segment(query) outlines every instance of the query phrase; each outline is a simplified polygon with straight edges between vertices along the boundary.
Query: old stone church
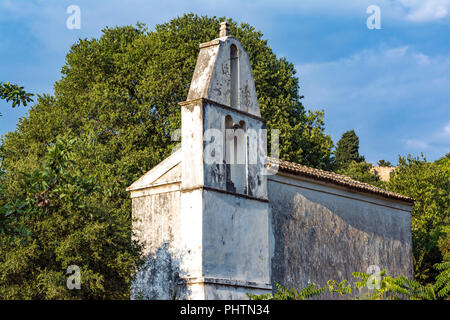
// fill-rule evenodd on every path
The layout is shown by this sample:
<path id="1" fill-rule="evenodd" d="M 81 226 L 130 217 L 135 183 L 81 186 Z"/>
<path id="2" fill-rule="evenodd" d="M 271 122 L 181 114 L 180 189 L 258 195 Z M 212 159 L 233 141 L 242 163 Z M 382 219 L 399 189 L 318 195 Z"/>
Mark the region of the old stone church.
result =
<path id="1" fill-rule="evenodd" d="M 128 188 L 132 199 L 133 227 L 137 238 L 145 245 L 146 263 L 138 272 L 132 287 L 132 298 L 161 299 L 247 299 L 246 293 L 258 294 L 272 292 L 275 282 L 300 289 L 312 282 L 325 286 L 327 280 L 351 279 L 353 271 L 366 272 L 369 266 L 375 265 L 393 275 L 412 276 L 412 248 L 410 214 L 413 203 L 412 199 L 333 173 L 271 158 L 266 155 L 267 143 L 264 120 L 261 116 L 249 58 L 240 41 L 229 34 L 228 24 L 222 23 L 219 38 L 200 45 L 200 51 L 187 99 L 180 103 L 182 119 L 181 148 L 147 173 Z"/>

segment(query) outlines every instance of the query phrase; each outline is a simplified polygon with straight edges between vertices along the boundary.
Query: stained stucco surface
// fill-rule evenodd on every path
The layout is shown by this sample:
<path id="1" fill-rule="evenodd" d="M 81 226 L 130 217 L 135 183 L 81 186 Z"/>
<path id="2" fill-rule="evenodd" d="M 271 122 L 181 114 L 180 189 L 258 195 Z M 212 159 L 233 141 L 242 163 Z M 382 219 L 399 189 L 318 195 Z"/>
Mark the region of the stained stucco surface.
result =
<path id="1" fill-rule="evenodd" d="M 132 298 L 157 299 L 245 299 L 247 291 L 257 294 L 271 292 L 273 283 L 278 282 L 288 287 L 303 288 L 311 281 L 324 286 L 328 280 L 350 279 L 353 271 L 365 272 L 370 265 L 377 265 L 392 275 L 412 275 L 410 216 L 410 206 L 380 195 L 371 197 L 353 188 L 353 192 L 318 181 L 311 181 L 284 175 L 265 176 L 263 168 L 267 141 L 265 136 L 251 136 L 251 132 L 264 132 L 265 124 L 261 117 L 250 62 L 247 54 L 238 39 L 228 36 L 227 27 L 225 23 L 218 39 L 202 44 L 188 96 L 188 101 L 181 103 L 182 147 L 128 188 L 133 202 L 133 228 L 139 241 L 143 244 L 146 263 L 138 272 L 132 287 Z M 246 140 L 234 136 L 237 145 L 233 154 L 244 159 L 245 171 L 237 170 L 223 160 L 209 161 L 215 154 L 227 152 L 231 159 L 232 152 L 224 146 L 214 147 L 215 139 L 232 141 L 230 137 L 225 135 L 225 126 L 230 129 L 246 128 Z M 213 138 L 207 135 L 212 130 L 219 131 L 223 136 Z"/>
<path id="2" fill-rule="evenodd" d="M 131 292 L 132 299 L 172 299 L 177 293 L 176 278 L 180 268 L 180 252 L 174 239 L 179 232 L 180 192 L 168 192 L 141 197 L 133 198 L 132 202 L 133 216 L 133 230 L 135 231 L 136 237 L 144 246 L 144 255 L 146 259 L 145 265 L 137 272 L 136 280 L 133 282 Z"/>
<path id="3" fill-rule="evenodd" d="M 225 37 L 211 41 L 209 44 L 202 45 L 200 51 L 187 98 L 188 101 L 202 98 L 206 98 L 217 102 L 224 105 L 232 106 L 231 99 L 231 79 L 230 56 L 230 49 L 232 45 L 236 46 L 238 50 L 239 64 L 238 80 L 239 84 L 239 106 L 235 106 L 240 110 L 260 117 L 260 110 L 249 57 L 239 40 L 233 37 Z"/>
<path id="4" fill-rule="evenodd" d="M 265 129 L 265 124 L 261 121 L 241 114 L 230 109 L 219 108 L 213 104 L 209 103 L 203 103 L 203 127 L 205 132 L 212 129 L 218 130 L 221 134 L 220 138 L 224 141 L 225 125 L 225 116 L 231 116 L 234 122 L 245 121 L 247 131 L 255 134 L 254 139 L 249 139 L 248 154 L 249 161 L 247 178 L 248 182 L 248 194 L 255 197 L 260 198 L 267 199 L 267 188 L 266 177 L 263 173 L 264 166 L 263 161 L 266 157 L 266 139 L 258 139 L 257 135 L 263 133 L 262 129 Z M 225 174 L 225 165 L 222 163 L 204 163 L 204 185 L 223 190 L 227 190 Z M 205 138 L 203 152 L 218 152 L 217 147 L 207 147 L 211 142 L 218 146 L 217 141 Z M 225 143 L 221 142 L 221 148 L 222 160 L 225 156 Z"/>
<path id="5" fill-rule="evenodd" d="M 314 184 L 303 182 L 301 187 L 285 183 L 299 184 L 298 181 L 286 178 L 275 180 L 271 178 L 268 184 L 271 213 L 271 225 L 273 237 L 271 242 L 272 282 L 277 282 L 289 287 L 302 288 L 312 282 L 325 286 L 329 279 L 340 281 L 344 279 L 352 280 L 352 272 L 366 272 L 369 265 L 378 265 L 382 270 L 386 269 L 389 275 L 395 276 L 400 275 L 412 277 L 412 246 L 410 228 L 410 214 L 402 210 L 374 203 L 356 193 L 338 192 L 332 188 L 322 187 L 320 191 L 311 189 L 317 188 Z"/>
<path id="6" fill-rule="evenodd" d="M 205 276 L 261 283 L 270 283 L 269 256 L 269 243 L 268 206 L 267 202 L 261 202 L 205 190 L 203 194 L 204 203 L 203 226 L 203 272 Z"/>

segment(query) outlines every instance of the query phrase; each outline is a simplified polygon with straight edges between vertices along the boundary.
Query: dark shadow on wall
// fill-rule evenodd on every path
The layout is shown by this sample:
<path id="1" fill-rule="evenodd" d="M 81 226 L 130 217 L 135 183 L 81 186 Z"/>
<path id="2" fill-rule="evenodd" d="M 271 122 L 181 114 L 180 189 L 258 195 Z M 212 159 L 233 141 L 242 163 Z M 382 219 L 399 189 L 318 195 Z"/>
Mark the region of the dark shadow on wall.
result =
<path id="1" fill-rule="evenodd" d="M 353 281 L 352 272 L 366 272 L 369 265 L 378 265 L 381 269 L 386 269 L 389 275 L 394 276 L 401 275 L 410 276 L 412 271 L 411 250 L 412 252 L 410 233 L 408 233 L 409 217 L 407 213 L 387 211 L 382 207 L 369 205 L 362 213 L 357 200 L 350 201 L 346 200 L 345 204 L 339 202 L 344 200 L 300 189 L 302 191 L 283 190 L 278 193 L 275 199 L 271 198 L 272 214 L 272 226 L 274 237 L 274 245 L 272 261 L 272 284 L 275 289 L 275 281 L 289 288 L 295 287 L 300 290 L 312 282 L 324 287 L 329 279 L 339 281 L 345 279 Z M 328 295 L 323 295 L 318 299 L 335 299 L 339 297 Z"/>
<path id="2" fill-rule="evenodd" d="M 190 294 L 186 285 L 180 277 L 180 272 L 181 254 L 175 254 L 169 250 L 169 243 L 164 243 L 156 250 L 146 256 L 143 264 L 136 273 L 131 285 L 131 300 L 171 300 L 186 299 Z"/>

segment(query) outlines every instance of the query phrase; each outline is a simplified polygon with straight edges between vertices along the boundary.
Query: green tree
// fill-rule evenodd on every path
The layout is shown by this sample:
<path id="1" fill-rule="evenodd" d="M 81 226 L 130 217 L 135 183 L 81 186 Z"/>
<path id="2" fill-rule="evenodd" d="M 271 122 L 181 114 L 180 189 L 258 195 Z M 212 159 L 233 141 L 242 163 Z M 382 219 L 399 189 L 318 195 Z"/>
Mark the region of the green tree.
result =
<path id="1" fill-rule="evenodd" d="M 390 162 L 382 159 L 383 160 L 379 160 L 377 163 L 378 166 L 387 167 L 388 167 L 392 166 Z"/>
<path id="2" fill-rule="evenodd" d="M 385 186 L 384 182 L 380 180 L 378 176 L 370 172 L 372 165 L 364 161 L 360 162 L 357 162 L 353 160 L 347 166 L 342 169 L 338 170 L 338 173 L 345 175 L 349 177 L 358 181 L 365 182 L 381 188 Z"/>
<path id="3" fill-rule="evenodd" d="M 435 161 L 435 165 L 436 164 L 440 167 L 445 171 L 448 173 L 449 173 L 450 169 L 450 153 L 447 153 L 445 156 Z"/>
<path id="4" fill-rule="evenodd" d="M 20 87 L 15 84 L 10 84 L 10 82 L 5 82 L 7 83 L 0 82 L 0 99 L 4 99 L 7 102 L 12 101 L 12 107 L 20 106 L 20 103 L 27 107 L 27 103 L 34 101 L 31 97 L 34 95 L 26 92 L 22 86 Z M 0 116 L 2 115 L 0 112 Z"/>
<path id="5" fill-rule="evenodd" d="M 410 156 L 405 157 L 399 157 L 399 163 L 398 167 L 391 175 L 390 181 L 387 184 L 387 189 L 408 196 L 416 200 L 411 215 L 415 278 L 423 283 L 429 283 L 434 282 L 437 272 L 433 265 L 441 262 L 446 252 L 450 246 L 449 237 L 450 215 L 450 162 L 443 160 L 435 163 L 429 162 L 424 158 L 417 158 Z"/>
<path id="6" fill-rule="evenodd" d="M 5 231 L 4 229 L 6 226 L 7 219 L 6 214 L 7 214 L 5 206 L 5 202 L 3 194 L 4 194 L 5 184 L 4 179 L 5 181 L 5 172 L 2 164 L 3 160 L 0 156 L 0 233 Z M 1 145 L 0 148 L 1 150 Z"/>
<path id="7" fill-rule="evenodd" d="M 55 145 L 58 136 L 66 134 L 80 142 L 70 150 L 74 161 L 73 178 L 92 177 L 98 190 L 83 197 L 82 202 L 88 209 L 106 205 L 98 214 L 106 219 L 120 219 L 122 228 L 128 227 L 128 232 L 114 228 L 105 232 L 113 238 L 109 243 L 111 256 L 121 253 L 127 257 L 134 256 L 135 252 L 121 244 L 129 240 L 131 217 L 131 203 L 126 187 L 170 154 L 177 141 L 171 141 L 171 135 L 180 125 L 180 108 L 178 104 L 186 98 L 199 50 L 199 44 L 218 37 L 220 19 L 188 14 L 157 26 L 149 32 L 143 25 L 105 28 L 100 39 L 83 39 L 74 44 L 67 55 L 61 78 L 55 85 L 54 96 L 46 95 L 38 96 L 37 103 L 30 108 L 28 116 L 20 119 L 16 130 L 7 134 L 2 140 L 0 155 L 4 169 L 2 203 L 12 207 L 28 188 L 24 183 L 23 173 L 42 172 L 42 164 L 47 156 L 47 148 Z M 300 101 L 299 84 L 293 64 L 282 58 L 277 58 L 259 32 L 247 24 L 238 25 L 229 19 L 232 34 L 239 38 L 250 55 L 262 116 L 267 119 L 267 127 L 280 130 L 280 152 L 282 158 L 321 168 L 329 167 L 332 144 L 331 138 L 324 134 L 323 112 L 306 112 Z M 21 271 L 5 268 L 3 272 L 4 279 L 14 278 L 16 282 L 3 282 L 2 289 L 8 297 L 52 297 L 50 293 L 41 295 L 36 292 L 35 282 L 29 281 L 27 294 L 14 291 L 18 283 L 27 283 L 30 268 L 44 268 L 42 260 L 55 266 L 52 272 L 64 268 L 54 251 L 69 255 L 73 253 L 69 245 L 61 247 L 55 242 L 54 235 L 45 229 L 53 230 L 78 202 L 68 202 L 60 207 L 50 216 L 38 214 L 32 219 L 43 231 L 38 243 L 43 249 L 29 247 L 17 253 L 35 255 L 38 249 L 43 260 L 24 259 L 29 267 Z M 106 280 L 99 286 L 91 286 L 90 296 L 107 298 L 126 297 L 129 291 L 128 283 L 121 280 L 114 290 L 108 290 Z M 2 244 L 0 257 L 5 265 L 18 259 L 13 250 L 6 252 Z M 122 270 L 119 279 L 123 279 L 131 263 L 117 259 L 117 268 Z M 103 241 L 100 236 L 94 236 L 91 245 L 102 252 Z M 96 277 L 109 277 L 110 273 L 105 269 L 95 269 Z M 88 256 L 74 253 L 73 258 L 81 264 Z M 47 291 L 51 292 L 51 272 L 43 276 L 49 284 Z M 84 222 L 86 232 L 97 225 Z M 22 221 L 20 225 L 29 231 L 31 226 Z M 91 248 L 81 241 L 78 248 Z M 90 253 L 96 257 L 93 249 Z"/>
<path id="8" fill-rule="evenodd" d="M 83 175 L 76 164 L 80 156 L 73 152 L 79 148 L 88 149 L 90 145 L 77 140 L 57 139 L 53 145 L 48 147 L 41 168 L 31 173 L 21 175 L 22 190 L 13 206 L 4 206 L 0 210 L 7 211 L 8 227 L 7 232 L 0 232 L 0 299 L 101 299 L 106 297 L 112 299 L 129 298 L 130 276 L 139 263 L 139 246 L 131 240 L 129 221 L 124 215 L 112 213 L 104 190 L 97 188 L 96 177 Z M 81 271 L 81 290 L 67 290 L 66 285 L 67 278 L 66 271 L 70 265 L 77 265 Z"/>
<path id="9" fill-rule="evenodd" d="M 4 166 L 9 172 L 9 189 L 13 195 L 18 187 L 14 186 L 14 171 L 35 169 L 47 145 L 53 141 L 57 135 L 70 129 L 79 137 L 93 139 L 98 149 L 95 154 L 107 168 L 96 167 L 92 170 L 103 170 L 105 183 L 117 186 L 118 205 L 122 205 L 125 194 L 123 188 L 169 155 L 176 142 L 171 141 L 171 133 L 180 126 L 180 109 L 177 103 L 186 99 L 199 48 L 198 44 L 217 37 L 220 19 L 197 16 L 190 14 L 156 26 L 154 31 L 147 32 L 142 25 L 104 29 L 101 39 L 81 40 L 73 45 L 66 57 L 66 63 L 62 69 L 63 78 L 55 84 L 55 96 L 41 96 L 29 112 L 29 116 L 20 120 L 16 131 L 8 134 L 3 142 L 7 156 Z M 280 129 L 280 154 L 282 159 L 294 161 L 315 167 L 326 168 L 330 166 L 332 142 L 331 138 L 324 134 L 323 112 L 306 112 L 300 101 L 299 86 L 293 64 L 282 58 L 277 58 L 259 32 L 247 24 L 238 25 L 229 19 L 232 34 L 238 37 L 249 52 L 263 117 L 267 119 L 267 128 Z"/>
<path id="10" fill-rule="evenodd" d="M 343 133 L 343 134 L 337 144 L 335 152 L 335 164 L 337 169 L 345 169 L 352 161 L 359 162 L 364 161 L 364 157 L 359 154 L 359 139 L 354 130 L 350 130 Z"/>
<path id="11" fill-rule="evenodd" d="M 442 262 L 435 265 L 435 269 L 440 273 L 436 277 L 436 281 L 434 285 L 434 289 L 437 293 L 437 297 L 443 298 L 450 299 L 450 254 L 446 253 Z M 448 241 L 447 243 L 447 253 L 449 251 Z"/>
<path id="12" fill-rule="evenodd" d="M 441 275 L 441 282 L 434 285 L 422 285 L 418 281 L 409 279 L 403 276 L 391 277 L 386 275 L 386 271 L 383 270 L 377 274 L 377 279 L 366 273 L 354 272 L 351 274 L 356 280 L 351 282 L 346 279 L 339 282 L 332 280 L 327 281 L 327 286 L 323 287 L 317 286 L 314 282 L 299 291 L 295 288 L 289 289 L 280 284 L 276 283 L 277 291 L 274 295 L 270 294 L 255 295 L 253 294 L 246 294 L 251 300 L 303 300 L 318 297 L 326 292 L 339 298 L 352 298 L 356 300 L 434 300 L 445 297 L 449 290 L 448 275 L 448 265 L 441 264 L 437 267 L 447 272 Z M 441 288 L 438 292 L 435 288 Z"/>
<path id="13" fill-rule="evenodd" d="M 270 293 L 258 295 L 247 293 L 247 296 L 252 300 L 305 300 L 313 298 L 319 296 L 325 292 L 328 288 L 322 288 L 318 287 L 315 283 L 312 283 L 307 286 L 299 291 L 295 288 L 289 289 L 286 288 L 282 285 L 278 283 L 275 283 L 277 290 L 277 292 L 273 295 Z"/>

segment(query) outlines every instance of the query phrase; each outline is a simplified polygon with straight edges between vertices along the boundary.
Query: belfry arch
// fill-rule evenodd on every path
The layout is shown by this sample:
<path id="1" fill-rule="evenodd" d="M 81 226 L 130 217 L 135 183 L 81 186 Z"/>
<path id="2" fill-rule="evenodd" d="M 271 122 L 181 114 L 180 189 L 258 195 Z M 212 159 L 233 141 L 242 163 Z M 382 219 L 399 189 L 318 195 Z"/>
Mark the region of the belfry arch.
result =
<path id="1" fill-rule="evenodd" d="M 225 151 L 226 173 L 226 179 L 227 189 L 231 191 L 244 194 L 248 191 L 246 189 L 247 181 L 247 147 L 246 124 L 244 120 L 234 122 L 232 116 L 228 115 L 225 118 Z"/>
<path id="2" fill-rule="evenodd" d="M 230 103 L 232 107 L 237 107 L 235 108 L 240 109 L 239 100 L 239 54 L 238 49 L 236 45 L 232 44 L 230 47 L 230 73 L 231 77 L 230 84 Z"/>

